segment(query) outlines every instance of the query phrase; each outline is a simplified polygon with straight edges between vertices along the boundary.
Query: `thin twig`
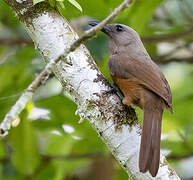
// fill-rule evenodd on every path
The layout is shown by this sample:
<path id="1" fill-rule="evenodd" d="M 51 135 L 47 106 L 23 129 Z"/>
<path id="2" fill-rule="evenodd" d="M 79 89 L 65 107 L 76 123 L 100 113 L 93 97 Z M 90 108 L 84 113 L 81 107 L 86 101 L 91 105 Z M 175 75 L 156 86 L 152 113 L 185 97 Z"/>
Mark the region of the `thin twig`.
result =
<path id="1" fill-rule="evenodd" d="M 177 161 L 189 158 L 193 156 L 193 153 L 189 153 L 191 154 L 178 154 L 174 155 L 176 154 L 167 156 L 167 159 L 170 160 L 177 160 Z"/>
<path id="2" fill-rule="evenodd" d="M 193 62 L 193 57 L 184 58 L 180 58 L 172 57 L 168 59 L 165 59 L 161 57 L 154 57 L 152 58 L 156 63 L 161 64 L 167 64 L 173 62 L 183 63 L 187 63 L 192 64 Z"/>
<path id="3" fill-rule="evenodd" d="M 99 152 L 93 152 L 93 153 L 77 154 L 61 155 L 44 155 L 42 154 L 41 156 L 44 161 L 57 160 L 74 160 L 88 158 L 92 158 L 90 159 L 95 158 L 102 157 L 105 155 Z"/>
<path id="4" fill-rule="evenodd" d="M 19 115 L 26 105 L 32 98 L 34 92 L 40 84 L 42 80 L 44 77 L 49 75 L 52 71 L 51 71 L 55 64 L 62 59 L 66 59 L 65 58 L 69 53 L 74 51 L 76 48 L 80 46 L 80 44 L 84 42 L 95 35 L 98 30 L 100 30 L 108 23 L 114 18 L 129 5 L 132 1 L 133 0 L 124 0 L 124 2 L 118 7 L 106 18 L 96 26 L 87 31 L 78 39 L 67 49 L 64 50 L 64 53 L 57 58 L 51 61 L 50 62 L 45 68 L 35 79 L 28 87 L 16 103 L 6 115 L 3 121 L 0 125 L 0 135 L 3 136 L 7 135 L 8 133 L 7 131 L 10 129 L 13 122 Z"/>
<path id="5" fill-rule="evenodd" d="M 17 39 L 5 38 L 1 38 L 0 41 L 0 45 L 19 45 L 24 44 L 29 45 L 33 45 L 33 41 L 29 39 L 21 38 Z"/>
<path id="6" fill-rule="evenodd" d="M 168 34 L 152 36 L 148 37 L 144 37 L 142 36 L 141 38 L 143 42 L 149 44 L 154 43 L 165 42 L 169 42 L 184 38 L 189 38 L 192 34 L 193 36 L 193 28 L 191 28 L 187 30 L 182 32 Z M 22 39 L 0 39 L 0 45 L 21 45 L 19 44 L 33 45 L 33 41 L 32 40 Z M 88 40 L 86 39 L 82 39 L 84 35 L 81 38 L 76 41 L 77 44 L 79 40 L 80 41 L 82 42 Z M 90 37 L 94 37 L 93 36 L 92 34 L 91 36 L 87 37 L 89 39 Z M 91 29 L 92 30 L 98 26 L 96 26 Z M 97 31 L 99 30 L 101 29 L 97 29 Z M 103 22 L 102 20 L 101 24 Z M 95 35 L 96 31 L 94 34 Z M 85 36 L 84 38 L 86 38 Z"/>
<path id="7" fill-rule="evenodd" d="M 191 36 L 192 34 L 193 36 L 193 27 L 192 27 L 186 31 L 181 32 L 177 33 L 168 34 L 156 36 L 154 37 L 143 37 L 141 38 L 144 43 L 152 43 L 163 42 L 167 42 L 176 40 L 184 38 L 190 38 Z"/>

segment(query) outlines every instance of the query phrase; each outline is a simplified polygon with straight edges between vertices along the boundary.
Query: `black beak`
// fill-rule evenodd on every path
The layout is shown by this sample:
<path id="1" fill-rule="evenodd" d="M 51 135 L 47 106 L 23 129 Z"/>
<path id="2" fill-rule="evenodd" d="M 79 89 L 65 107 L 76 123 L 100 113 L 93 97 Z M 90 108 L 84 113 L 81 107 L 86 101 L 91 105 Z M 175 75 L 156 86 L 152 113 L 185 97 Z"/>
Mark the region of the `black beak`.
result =
<path id="1" fill-rule="evenodd" d="M 113 31 L 111 29 L 110 26 L 111 25 L 106 25 L 100 30 L 103 32 L 107 34 L 108 34 Z M 99 22 L 97 21 L 91 20 L 93 21 L 89 21 L 88 24 L 93 27 L 99 24 Z"/>

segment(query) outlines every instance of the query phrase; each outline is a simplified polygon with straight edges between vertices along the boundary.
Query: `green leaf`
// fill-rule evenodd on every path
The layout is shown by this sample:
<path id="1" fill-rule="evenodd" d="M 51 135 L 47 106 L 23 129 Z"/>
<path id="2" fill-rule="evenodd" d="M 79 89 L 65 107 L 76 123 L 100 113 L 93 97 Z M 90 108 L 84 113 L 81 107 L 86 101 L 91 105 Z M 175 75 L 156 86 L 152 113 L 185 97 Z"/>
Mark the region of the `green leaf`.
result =
<path id="1" fill-rule="evenodd" d="M 64 16 L 64 12 L 65 8 L 64 3 L 59 1 L 56 1 L 56 5 L 57 9 L 62 16 Z"/>
<path id="2" fill-rule="evenodd" d="M 26 110 L 24 110 L 21 115 L 21 121 L 18 127 L 11 130 L 9 135 L 9 139 L 11 142 L 13 152 L 11 155 L 11 159 L 13 164 L 17 169 L 17 170 L 23 174 L 28 175 L 33 174 L 33 173 L 39 164 L 40 162 L 39 152 L 37 142 L 36 134 L 33 129 L 29 120 L 27 117 L 28 114 Z"/>
<path id="3" fill-rule="evenodd" d="M 46 1 L 44 0 L 33 0 L 33 5 L 34 5 L 41 2 Z"/>
<path id="4" fill-rule="evenodd" d="M 82 12 L 82 9 L 80 5 L 77 1 L 73 0 L 68 0 L 69 2 Z"/>
<path id="5" fill-rule="evenodd" d="M 48 0 L 49 3 L 51 7 L 55 7 L 56 1 L 54 0 Z"/>
<path id="6" fill-rule="evenodd" d="M 10 37 L 9 28 L 14 28 L 16 30 L 19 26 L 19 22 L 18 18 L 16 18 L 12 9 L 7 5 L 5 1 L 0 1 L 0 22 L 3 23 L 1 24 L 6 26 L 4 27 L 5 26 L 1 26 L 1 31 L 0 35 L 2 36 L 2 34 L 4 38 L 7 37 L 11 38 Z M 6 33 L 3 33 L 3 29 L 6 27 L 8 28 Z"/>

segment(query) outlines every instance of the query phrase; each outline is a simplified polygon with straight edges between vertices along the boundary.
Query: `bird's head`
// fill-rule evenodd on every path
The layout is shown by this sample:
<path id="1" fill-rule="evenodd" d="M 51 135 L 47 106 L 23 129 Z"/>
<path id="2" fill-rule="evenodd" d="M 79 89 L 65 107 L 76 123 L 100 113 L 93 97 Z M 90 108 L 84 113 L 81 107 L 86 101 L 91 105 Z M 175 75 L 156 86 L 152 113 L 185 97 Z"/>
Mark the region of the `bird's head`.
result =
<path id="1" fill-rule="evenodd" d="M 140 40 L 138 33 L 134 30 L 128 26 L 121 24 L 107 24 L 109 25 L 105 25 L 101 30 L 103 32 L 108 35 L 110 39 L 110 43 L 112 43 L 116 46 L 127 46 L 131 45 L 137 41 Z M 91 26 L 95 26 L 100 23 L 97 21 L 89 21 L 89 25 Z"/>

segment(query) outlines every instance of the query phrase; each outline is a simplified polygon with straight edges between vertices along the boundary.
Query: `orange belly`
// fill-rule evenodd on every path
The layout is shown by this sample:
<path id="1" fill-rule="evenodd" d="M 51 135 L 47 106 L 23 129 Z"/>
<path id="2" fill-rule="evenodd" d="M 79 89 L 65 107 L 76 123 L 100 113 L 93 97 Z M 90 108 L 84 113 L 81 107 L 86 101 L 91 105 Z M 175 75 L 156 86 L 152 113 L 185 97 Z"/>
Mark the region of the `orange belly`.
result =
<path id="1" fill-rule="evenodd" d="M 114 82 L 116 83 L 123 93 L 124 94 L 124 98 L 122 102 L 124 104 L 128 105 L 128 106 L 132 104 L 139 106 L 142 110 L 144 106 L 144 97 L 143 88 L 136 79 L 124 79 L 118 78 L 114 76 L 115 77 L 112 77 Z"/>

